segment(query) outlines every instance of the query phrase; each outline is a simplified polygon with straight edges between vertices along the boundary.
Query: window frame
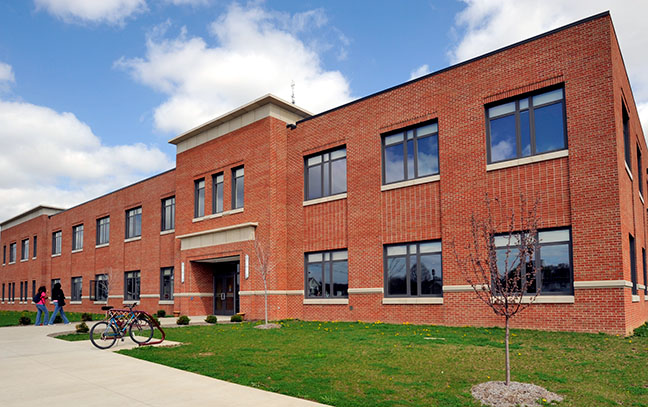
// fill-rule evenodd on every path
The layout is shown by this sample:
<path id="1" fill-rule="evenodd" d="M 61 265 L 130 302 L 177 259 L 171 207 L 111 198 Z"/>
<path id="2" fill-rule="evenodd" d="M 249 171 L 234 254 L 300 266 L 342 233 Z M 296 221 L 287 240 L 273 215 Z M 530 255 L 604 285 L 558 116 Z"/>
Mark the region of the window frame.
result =
<path id="1" fill-rule="evenodd" d="M 141 237 L 142 233 L 142 206 L 139 206 L 132 208 L 125 211 L 126 214 L 125 219 L 125 239 L 131 239 Z M 133 223 L 132 228 L 135 230 L 131 230 L 130 221 L 133 218 Z M 139 228 L 139 234 L 137 232 Z"/>
<path id="2" fill-rule="evenodd" d="M 161 231 L 169 231 L 175 229 L 175 195 L 170 197 L 164 198 L 161 201 Z"/>
<path id="3" fill-rule="evenodd" d="M 79 225 L 74 225 L 72 228 L 72 251 L 78 251 L 83 250 L 83 245 L 84 225 L 82 224 L 77 224 Z"/>
<path id="4" fill-rule="evenodd" d="M 90 281 L 90 300 L 99 302 L 103 302 L 108 300 L 109 292 L 109 278 L 107 273 L 102 273 L 100 274 L 95 274 L 94 279 Z M 97 295 L 101 292 L 101 296 Z"/>
<path id="5" fill-rule="evenodd" d="M 304 157 L 304 201 L 308 201 L 346 193 L 348 185 L 347 180 L 348 167 L 347 166 L 347 149 L 346 144 L 332 148 L 305 156 Z M 345 161 L 344 183 L 345 187 L 343 191 L 333 193 L 333 162 Z M 320 187 L 319 196 L 313 197 L 309 197 L 310 186 L 310 174 L 311 168 L 320 167 Z M 344 155 L 336 158 L 331 158 L 331 154 L 344 150 Z M 308 161 L 312 159 L 320 157 L 320 161 L 310 166 Z M 328 172 L 326 175 L 324 170 L 325 164 L 327 164 Z M 325 180 L 328 175 L 328 185 L 325 185 Z M 325 192 L 328 187 L 328 193 Z"/>
<path id="6" fill-rule="evenodd" d="M 33 249 L 32 247 L 33 255 L 33 259 L 36 259 L 37 257 L 37 235 L 34 235 L 33 238 Z"/>
<path id="7" fill-rule="evenodd" d="M 566 94 L 564 84 L 547 87 L 530 92 L 486 104 L 484 109 L 486 126 L 486 134 L 487 164 L 492 164 L 516 160 L 559 151 L 568 150 L 567 118 L 566 111 Z M 562 116 L 563 138 L 564 147 L 562 148 L 537 153 L 537 143 L 535 131 L 535 110 L 555 104 L 559 103 L 558 99 L 535 106 L 533 104 L 533 97 L 554 91 L 557 90 L 562 90 L 562 98 L 559 100 L 562 105 Z M 513 113 L 515 120 L 515 138 L 516 142 L 515 157 L 494 161 L 492 160 L 491 129 L 491 120 L 505 117 L 511 115 L 511 113 L 505 113 L 490 118 L 489 109 L 506 104 L 515 102 L 515 109 Z M 520 116 L 521 111 L 529 111 L 529 132 L 530 154 L 526 156 L 522 154 L 522 150 Z M 520 109 L 520 101 L 524 99 L 528 99 L 528 106 L 524 109 Z"/>
<path id="8" fill-rule="evenodd" d="M 349 298 L 348 291 L 349 272 L 348 261 L 348 248 L 338 249 L 322 251 L 308 252 L 304 253 L 304 295 L 305 299 L 319 299 L 324 300 L 347 299 Z M 327 285 L 333 290 L 334 279 L 333 278 L 333 267 L 335 263 L 341 263 L 345 261 L 347 268 L 347 291 L 346 295 L 336 296 L 333 291 L 330 296 L 326 296 L 325 293 Z M 311 295 L 309 290 L 308 269 L 309 264 L 322 264 L 322 288 L 320 296 Z M 309 262 L 308 257 L 311 255 L 318 255 L 319 253 L 322 257 L 322 260 L 315 262 Z M 334 253 L 345 253 L 346 258 L 334 260 L 333 257 Z M 327 282 L 326 277 L 330 278 L 330 282 Z M 325 259 L 328 254 L 328 260 Z"/>
<path id="9" fill-rule="evenodd" d="M 637 278 L 636 255 L 636 241 L 632 234 L 629 234 L 630 263 L 631 273 L 632 291 L 632 295 L 638 295 Z"/>
<path id="10" fill-rule="evenodd" d="M 643 177 L 642 160 L 642 156 L 641 149 L 639 144 L 637 144 L 637 177 L 638 189 L 641 196 L 643 197 Z"/>
<path id="11" fill-rule="evenodd" d="M 428 177 L 440 175 L 439 150 L 439 123 L 437 119 L 427 121 L 385 133 L 381 135 L 382 180 L 382 185 L 390 185 Z M 436 137 L 436 143 L 437 149 L 436 153 L 437 167 L 437 171 L 430 174 L 418 175 L 419 169 L 419 158 L 418 149 L 419 139 L 429 138 L 427 137 Z M 387 148 L 395 146 L 400 144 L 403 144 L 403 171 L 404 179 L 387 182 Z M 414 159 L 413 166 L 414 175 L 410 177 L 408 173 L 408 153 L 407 146 L 409 139 L 408 132 L 413 131 L 412 138 L 414 151 L 413 154 Z M 436 130 L 419 137 L 417 130 L 431 125 L 436 125 Z M 387 138 L 399 133 L 403 133 L 403 140 L 399 142 L 395 142 L 387 144 Z"/>
<path id="12" fill-rule="evenodd" d="M 129 271 L 124 273 L 124 301 L 135 301 L 140 300 L 141 294 L 141 271 L 137 270 Z M 135 285 L 137 288 L 137 292 L 134 291 Z M 129 291 L 130 288 L 133 288 L 133 290 Z M 133 287 L 129 287 L 130 284 Z"/>
<path id="13" fill-rule="evenodd" d="M 82 288 L 83 280 L 82 276 L 78 276 L 76 277 L 72 277 L 71 280 L 71 287 L 70 300 L 73 301 L 82 301 Z"/>
<path id="14" fill-rule="evenodd" d="M 21 261 L 28 261 L 30 252 L 29 247 L 29 243 L 30 239 L 26 238 L 21 240 Z"/>
<path id="15" fill-rule="evenodd" d="M 164 267 L 160 269 L 160 301 L 174 301 L 174 267 L 172 266 L 170 267 Z M 169 298 L 164 298 L 166 291 L 166 286 L 167 280 L 169 283 Z M 165 275 L 166 271 L 170 271 L 170 275 Z M 170 277 L 166 280 L 165 277 Z"/>
<path id="16" fill-rule="evenodd" d="M 624 157 L 625 163 L 628 169 L 632 168 L 631 164 L 630 135 L 630 119 L 627 107 L 625 101 L 622 100 L 622 122 L 623 130 L 624 152 Z"/>
<path id="17" fill-rule="evenodd" d="M 12 242 L 14 243 L 10 243 L 9 248 L 9 264 L 13 264 L 16 263 L 17 253 L 17 242 Z"/>
<path id="18" fill-rule="evenodd" d="M 7 249 L 6 245 L 3 245 L 3 260 L 2 264 L 5 265 L 6 263 L 6 256 L 7 258 L 6 254 L 7 250 L 5 249 Z"/>
<path id="19" fill-rule="evenodd" d="M 440 239 L 396 243 L 383 245 L 383 290 L 385 298 L 443 298 L 443 245 Z M 417 245 L 416 257 L 417 261 L 417 271 L 420 264 L 420 260 L 421 254 L 437 254 L 440 256 L 441 272 L 441 293 L 437 294 L 421 294 L 421 288 L 422 280 L 417 277 L 417 295 L 411 295 L 411 281 L 410 276 L 411 272 L 410 261 L 410 246 Z M 406 294 L 389 294 L 389 287 L 388 261 L 390 257 L 402 257 L 405 256 L 405 263 L 406 277 L 405 281 L 406 287 Z M 420 244 L 440 243 L 440 250 L 427 253 L 421 253 L 420 248 Z M 391 256 L 387 255 L 388 248 L 402 246 L 406 247 L 406 251 L 405 255 Z"/>
<path id="20" fill-rule="evenodd" d="M 648 295 L 648 271 L 646 265 L 646 249 L 642 247 L 642 263 L 643 269 L 644 291 L 644 295 Z"/>
<path id="21" fill-rule="evenodd" d="M 205 177 L 198 179 L 194 180 L 194 218 L 200 218 L 205 216 Z M 200 186 L 202 182 L 202 187 Z"/>
<path id="22" fill-rule="evenodd" d="M 212 214 L 222 213 L 224 210 L 224 172 L 220 172 L 212 175 Z M 219 190 L 223 198 L 219 199 L 218 194 Z M 220 202 L 220 211 L 218 205 Z"/>
<path id="23" fill-rule="evenodd" d="M 110 216 L 105 216 L 100 218 L 96 219 L 96 246 L 104 245 L 109 244 L 110 240 Z"/>
<path id="24" fill-rule="evenodd" d="M 245 169 L 243 165 L 235 167 L 231 169 L 232 184 L 232 194 L 231 198 L 232 202 L 231 206 L 232 210 L 244 208 L 245 186 Z M 242 195 L 240 201 L 242 202 L 238 202 L 238 198 L 237 191 L 239 182 L 242 182 Z M 238 176 L 236 174 L 239 170 L 243 171 L 242 175 Z"/>

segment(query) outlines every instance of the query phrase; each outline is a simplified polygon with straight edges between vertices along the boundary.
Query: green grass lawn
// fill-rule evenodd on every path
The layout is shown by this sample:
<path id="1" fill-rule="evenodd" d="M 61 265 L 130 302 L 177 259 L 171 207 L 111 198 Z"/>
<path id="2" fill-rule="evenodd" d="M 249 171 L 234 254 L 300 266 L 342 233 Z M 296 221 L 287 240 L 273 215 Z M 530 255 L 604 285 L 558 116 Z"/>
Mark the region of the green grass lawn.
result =
<path id="1" fill-rule="evenodd" d="M 36 311 L 28 310 L 20 312 L 21 311 L 0 311 L 0 327 L 9 326 L 15 326 L 19 325 L 19 319 L 22 315 L 26 315 L 31 319 L 31 323 L 34 324 L 36 319 Z M 81 317 L 82 313 L 66 312 L 66 316 L 70 322 L 76 322 L 81 321 Z M 104 314 L 93 314 L 93 319 L 99 320 L 104 318 Z M 50 312 L 50 317 L 53 310 L 53 308 Z"/>
<path id="2" fill-rule="evenodd" d="M 471 385 L 487 381 L 504 379 L 503 330 L 495 328 L 460 328 L 372 323 L 357 323 L 285 321 L 280 330 L 256 330 L 251 323 L 235 325 L 195 326 L 165 329 L 169 340 L 181 342 L 186 345 L 173 348 L 139 348 L 120 352 L 134 357 L 245 385 L 338 406 L 478 406 L 470 394 Z M 560 406 L 648 406 L 648 337 L 634 337 L 628 338 L 605 335 L 512 330 L 512 380 L 537 384 L 566 397 Z"/>

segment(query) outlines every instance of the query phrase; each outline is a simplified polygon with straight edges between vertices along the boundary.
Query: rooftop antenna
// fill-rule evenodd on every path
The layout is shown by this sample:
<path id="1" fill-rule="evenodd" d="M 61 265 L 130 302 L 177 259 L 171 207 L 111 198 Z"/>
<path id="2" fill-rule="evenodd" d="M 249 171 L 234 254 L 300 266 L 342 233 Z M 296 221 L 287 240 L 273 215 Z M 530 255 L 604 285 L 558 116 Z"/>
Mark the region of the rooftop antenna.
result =
<path id="1" fill-rule="evenodd" d="M 294 91 L 295 87 L 295 83 L 293 79 L 291 82 L 292 95 L 291 93 L 291 99 L 293 106 L 295 103 L 295 93 Z"/>

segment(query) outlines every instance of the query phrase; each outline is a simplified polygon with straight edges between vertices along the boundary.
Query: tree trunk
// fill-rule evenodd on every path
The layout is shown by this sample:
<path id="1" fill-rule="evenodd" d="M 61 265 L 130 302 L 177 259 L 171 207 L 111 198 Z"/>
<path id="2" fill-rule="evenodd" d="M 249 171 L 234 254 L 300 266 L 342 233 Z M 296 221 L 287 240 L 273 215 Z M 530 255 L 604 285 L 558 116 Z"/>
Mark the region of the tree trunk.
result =
<path id="1" fill-rule="evenodd" d="M 505 361 L 506 379 L 506 383 L 507 387 L 510 383 L 510 363 L 509 340 L 509 333 L 510 335 L 509 326 L 509 317 L 508 314 L 505 318 Z"/>
<path id="2" fill-rule="evenodd" d="M 265 311 L 265 323 L 267 326 L 268 322 L 268 299 L 267 284 L 267 280 L 265 276 L 264 277 L 263 279 L 264 283 L 264 291 Z"/>

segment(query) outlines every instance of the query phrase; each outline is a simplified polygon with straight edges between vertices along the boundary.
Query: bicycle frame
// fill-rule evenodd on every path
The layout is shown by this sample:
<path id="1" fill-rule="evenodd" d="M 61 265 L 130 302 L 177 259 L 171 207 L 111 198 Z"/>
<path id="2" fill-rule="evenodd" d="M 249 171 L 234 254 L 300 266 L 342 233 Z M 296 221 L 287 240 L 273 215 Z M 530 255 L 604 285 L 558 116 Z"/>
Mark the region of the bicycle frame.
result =
<path id="1" fill-rule="evenodd" d="M 118 339 L 126 336 L 127 329 L 133 324 L 136 324 L 138 320 L 144 317 L 151 321 L 154 327 L 158 329 L 162 335 L 161 339 L 144 343 L 138 343 L 138 346 L 152 345 L 162 343 L 165 339 L 165 333 L 159 324 L 151 315 L 144 311 L 133 310 L 135 303 L 127 309 L 114 309 L 111 307 L 102 307 L 102 309 L 106 308 L 106 321 L 113 326 L 116 332 L 113 336 Z"/>

